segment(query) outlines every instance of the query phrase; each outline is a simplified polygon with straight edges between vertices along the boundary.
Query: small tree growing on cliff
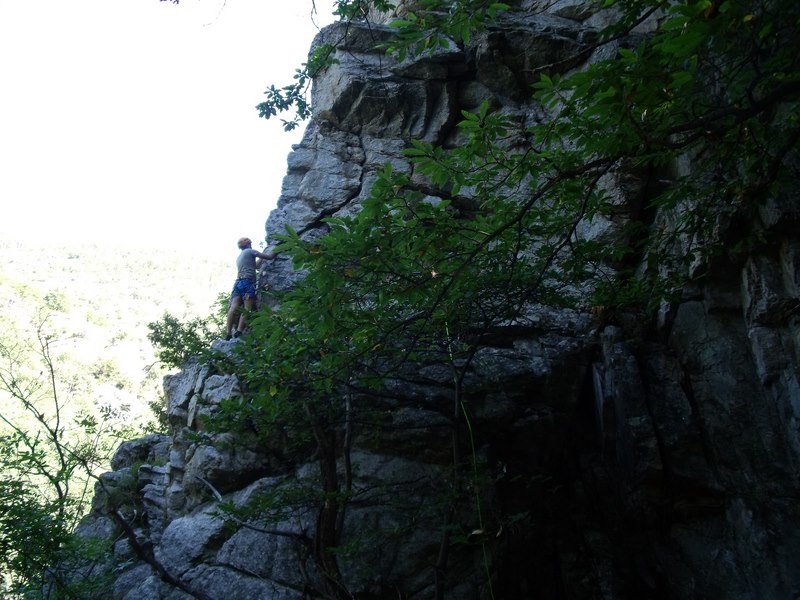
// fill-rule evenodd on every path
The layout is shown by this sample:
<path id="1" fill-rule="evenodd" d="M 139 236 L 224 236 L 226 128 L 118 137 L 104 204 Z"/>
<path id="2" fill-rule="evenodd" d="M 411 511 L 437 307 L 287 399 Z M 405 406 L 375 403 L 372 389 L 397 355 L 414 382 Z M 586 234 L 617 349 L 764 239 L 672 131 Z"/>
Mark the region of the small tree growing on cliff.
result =
<path id="1" fill-rule="evenodd" d="M 105 549 L 94 541 L 75 537 L 73 531 L 79 520 L 88 511 L 95 474 L 107 465 L 113 442 L 119 439 L 111 430 L 112 415 L 108 411 L 96 416 L 86 412 L 76 414 L 69 390 L 64 391 L 52 352 L 57 339 L 48 331 L 48 316 L 43 312 L 34 328 L 34 347 L 18 340 L 0 340 L 0 396 L 3 406 L 0 416 L 0 572 L 4 597 L 30 597 L 61 598 L 97 597 L 102 585 L 98 575 L 76 578 L 71 571 L 71 561 L 79 558 L 85 565 L 101 559 Z"/>

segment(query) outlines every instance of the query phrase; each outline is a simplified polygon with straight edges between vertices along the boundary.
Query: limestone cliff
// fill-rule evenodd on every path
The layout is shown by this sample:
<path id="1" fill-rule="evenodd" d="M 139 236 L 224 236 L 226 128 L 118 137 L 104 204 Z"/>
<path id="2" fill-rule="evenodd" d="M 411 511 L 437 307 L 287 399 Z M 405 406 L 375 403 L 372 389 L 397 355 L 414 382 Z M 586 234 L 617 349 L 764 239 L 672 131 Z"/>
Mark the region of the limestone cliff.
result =
<path id="1" fill-rule="evenodd" d="M 488 578 L 495 598 L 730 598 L 792 598 L 800 595 L 800 462 L 798 357 L 800 353 L 800 206 L 796 195 L 763 207 L 755 227 L 769 241 L 737 261 L 722 258 L 675 303 L 663 305 L 652 326 L 623 316 L 612 325 L 596 314 L 540 307 L 496 334 L 482 347 L 467 376 L 480 457 L 491 466 L 494 482 L 485 509 L 511 517 L 502 529 L 483 530 L 472 513 L 452 515 L 454 527 L 471 534 L 452 550 L 446 573 L 435 573 L 441 523 L 433 501 L 442 490 L 449 459 L 448 374 L 429 364 L 393 385 L 405 402 L 385 400 L 386 427 L 356 438 L 352 455 L 361 496 L 346 515 L 355 544 L 342 559 L 342 574 L 354 598 L 427 598 L 444 588 L 446 599 L 489 598 Z M 136 600 L 195 598 L 309 598 L 320 578 L 298 533 L 314 530 L 314 515 L 300 512 L 276 524 L 243 523 L 220 516 L 219 502 L 242 506 L 256 494 L 316 476 L 314 457 L 288 457 L 264 448 L 241 448 L 225 436 L 199 437 L 203 416 L 222 400 L 244 396 L 235 378 L 192 364 L 165 382 L 171 433 L 127 443 L 120 449 L 82 531 L 116 538 L 114 597 Z M 524 118 L 538 113 L 527 100 L 532 66 L 561 63 L 567 70 L 581 67 L 570 60 L 593 39 L 604 16 L 591 3 L 563 0 L 541 9 L 512 11 L 469 45 L 395 63 L 373 48 L 392 31 L 379 25 L 331 24 L 314 42 L 339 44 L 338 62 L 318 77 L 313 93 L 314 118 L 291 155 L 278 206 L 267 222 L 270 235 L 288 224 L 309 240 L 326 232 L 322 217 L 356 212 L 385 162 L 402 171 L 410 168 L 401 153 L 412 137 L 446 145 L 455 143 L 455 125 L 463 110 L 475 110 L 482 101 Z M 286 289 L 298 275 L 280 257 L 264 279 L 274 289 Z M 638 183 L 630 178 L 616 183 L 622 206 L 627 206 Z M 613 236 L 616 224 L 608 220 L 583 233 L 588 236 Z M 132 495 L 116 517 L 109 508 L 125 489 Z M 122 534 L 120 517 L 133 524 L 136 544 Z"/>

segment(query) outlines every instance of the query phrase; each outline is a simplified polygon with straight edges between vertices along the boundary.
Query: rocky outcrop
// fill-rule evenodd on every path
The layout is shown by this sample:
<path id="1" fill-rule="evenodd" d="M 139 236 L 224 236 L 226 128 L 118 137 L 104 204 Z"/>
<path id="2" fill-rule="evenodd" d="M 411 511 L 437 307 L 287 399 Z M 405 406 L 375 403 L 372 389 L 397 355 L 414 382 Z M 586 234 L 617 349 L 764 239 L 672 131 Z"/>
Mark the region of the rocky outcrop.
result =
<path id="1" fill-rule="evenodd" d="M 796 195 L 764 206 L 757 227 L 767 242 L 741 260 L 721 259 L 676 302 L 663 305 L 652 327 L 632 317 L 608 324 L 601 315 L 540 307 L 499 331 L 474 357 L 465 384 L 477 434 L 476 452 L 495 478 L 484 508 L 510 517 L 502 528 L 485 531 L 472 513 L 453 515 L 452 531 L 465 537 L 449 559 L 445 598 L 488 598 L 488 569 L 495 598 L 794 598 L 800 593 L 800 377 L 800 233 Z M 113 550 L 119 569 L 112 596 L 129 600 L 184 598 L 305 598 L 318 578 L 302 533 L 314 528 L 313 515 L 298 510 L 268 524 L 237 519 L 220 511 L 220 503 L 243 508 L 252 498 L 315 478 L 318 467 L 311 457 L 300 461 L 204 429 L 203 420 L 221 401 L 244 397 L 235 378 L 215 373 L 207 366 L 191 365 L 165 382 L 171 433 L 123 444 L 97 495 L 93 512 L 82 527 L 85 534 L 120 535 L 120 524 L 108 515 L 111 494 L 135 534 L 120 537 Z M 322 217 L 355 213 L 387 160 L 402 173 L 412 170 L 401 153 L 412 137 L 448 146 L 458 144 L 455 126 L 462 110 L 473 110 L 483 101 L 522 120 L 544 118 L 540 108 L 527 103 L 531 67 L 548 63 L 578 68 L 572 60 L 593 40 L 602 17 L 592 3 L 563 0 L 529 11 L 528 2 L 468 45 L 394 63 L 373 48 L 392 33 L 381 25 L 333 24 L 315 42 L 339 45 L 338 62 L 318 77 L 314 90 L 315 117 L 291 155 L 278 206 L 268 219 L 270 235 L 289 225 L 308 240 L 326 232 Z M 434 366 L 419 367 L 386 384 L 402 401 L 383 399 L 384 428 L 359 432 L 353 454 L 355 484 L 364 494 L 347 513 L 350 551 L 342 557 L 342 574 L 350 591 L 363 598 L 434 598 L 434 564 L 441 526 L 430 500 L 440 495 L 449 459 L 449 374 Z M 272 289 L 286 289 L 299 275 L 280 257 L 263 277 Z M 618 176 L 609 182 L 622 209 L 633 209 L 636 178 Z M 617 234 L 617 222 L 596 221 L 581 234 L 598 239 Z"/>

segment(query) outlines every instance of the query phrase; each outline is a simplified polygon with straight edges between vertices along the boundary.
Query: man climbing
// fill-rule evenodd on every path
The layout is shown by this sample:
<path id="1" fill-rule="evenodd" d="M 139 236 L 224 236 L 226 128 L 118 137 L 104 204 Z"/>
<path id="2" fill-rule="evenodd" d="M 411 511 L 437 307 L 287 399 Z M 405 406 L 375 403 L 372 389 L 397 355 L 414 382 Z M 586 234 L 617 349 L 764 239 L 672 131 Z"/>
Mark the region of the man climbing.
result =
<path id="1" fill-rule="evenodd" d="M 246 314 L 254 308 L 256 293 L 256 274 L 262 260 L 275 258 L 278 254 L 272 253 L 262 253 L 251 248 L 252 241 L 248 238 L 244 237 L 238 240 L 237 244 L 241 252 L 237 258 L 237 279 L 234 285 L 229 305 L 226 324 L 226 339 L 237 338 L 241 336 L 246 324 Z M 236 329 L 232 334 L 231 330 L 238 312 L 241 312 Z M 244 311 L 240 310 L 244 304 Z"/>

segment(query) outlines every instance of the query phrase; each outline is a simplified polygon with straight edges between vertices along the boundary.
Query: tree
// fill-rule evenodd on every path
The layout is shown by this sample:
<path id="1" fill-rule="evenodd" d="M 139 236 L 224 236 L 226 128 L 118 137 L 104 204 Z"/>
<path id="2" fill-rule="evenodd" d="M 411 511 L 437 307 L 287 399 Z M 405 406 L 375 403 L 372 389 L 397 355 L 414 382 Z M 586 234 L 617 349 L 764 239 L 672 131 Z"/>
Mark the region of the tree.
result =
<path id="1" fill-rule="evenodd" d="M 73 530 L 89 507 L 94 479 L 107 465 L 115 436 L 111 424 L 114 420 L 110 410 L 103 410 L 97 415 L 86 412 L 75 412 L 68 387 L 64 394 L 53 356 L 53 348 L 58 339 L 48 331 L 49 322 L 47 313 L 40 313 L 35 329 L 35 346 L 20 341 L 0 341 L 0 394 L 4 400 L 0 420 L 0 572 L 3 576 L 4 593 L 11 597 L 80 597 L 98 592 L 99 575 L 76 579 L 72 570 L 72 562 L 79 558 L 89 565 L 102 558 L 104 547 L 95 541 L 73 537 Z"/>
<path id="2" fill-rule="evenodd" d="M 786 196 L 797 177 L 798 114 L 800 6 L 793 0 L 733 2 L 641 0 L 623 3 L 607 0 L 602 4 L 617 16 L 580 55 L 608 46 L 613 54 L 575 73 L 563 72 L 572 61 L 540 67 L 531 97 L 551 118 L 531 126 L 484 105 L 475 113 L 464 112 L 460 125 L 463 143 L 455 149 L 409 139 L 406 157 L 428 179 L 423 185 L 387 165 L 356 216 L 327 218 L 328 234 L 310 241 L 287 229 L 281 248 L 307 276 L 291 290 L 278 296 L 278 307 L 256 316 L 235 368 L 252 396 L 248 403 L 225 406 L 218 426 L 251 432 L 265 443 L 286 426 L 308 433 L 300 441 L 312 445 L 318 457 L 321 493 L 307 500 L 317 505 L 317 525 L 312 546 L 328 597 L 347 597 L 337 557 L 352 480 L 348 457 L 355 433 L 381 420 L 370 404 L 390 394 L 386 381 L 406 378 L 408 364 L 446 365 L 451 371 L 452 488 L 478 490 L 449 498 L 442 510 L 442 540 L 435 572 L 445 572 L 453 537 L 449 516 L 472 501 L 480 514 L 480 472 L 471 441 L 475 433 L 463 398 L 463 379 L 481 342 L 496 327 L 523 317 L 532 304 L 568 305 L 580 310 L 636 311 L 644 316 L 661 302 L 668 302 L 724 252 L 734 258 L 760 239 L 756 230 L 738 247 L 727 246 L 730 232 L 754 220 L 758 207 Z M 465 45 L 506 5 L 476 0 L 424 0 L 393 23 L 397 33 L 388 49 L 401 59 L 410 53 L 435 52 L 444 42 Z M 637 173 L 646 182 L 615 242 L 602 245 L 579 234 L 581 225 L 599 219 L 613 220 L 621 208 L 609 194 L 608 178 Z M 258 112 L 268 118 L 296 105 L 302 118 L 311 114 L 303 92 L 316 71 L 335 59 L 334 47 L 326 47 L 298 74 L 297 85 L 270 92 Z M 340 16 L 367 19 L 371 9 L 388 9 L 387 2 L 339 1 Z"/>
<path id="3" fill-rule="evenodd" d="M 148 324 L 148 340 L 158 349 L 158 359 L 168 367 L 181 367 L 192 357 L 207 355 L 212 341 L 220 338 L 223 327 L 219 313 L 208 318 L 195 317 L 183 323 L 177 316 L 167 313 L 159 320 Z"/>
<path id="4" fill-rule="evenodd" d="M 453 150 L 411 140 L 406 155 L 417 171 L 429 177 L 427 188 L 387 167 L 358 217 L 328 219 L 330 234 L 319 242 L 305 243 L 292 230 L 285 234 L 283 250 L 312 275 L 281 303 L 291 323 L 292 342 L 323 353 L 319 371 L 329 374 L 342 366 L 327 367 L 337 353 L 346 352 L 342 365 L 387 341 L 387 332 L 412 331 L 416 323 L 429 332 L 431 319 L 452 327 L 460 314 L 469 325 L 481 314 L 485 324 L 513 316 L 522 295 L 538 294 L 541 301 L 588 299 L 585 288 L 571 296 L 567 291 L 588 283 L 594 291 L 589 305 L 651 307 L 679 289 L 698 264 L 706 263 L 723 250 L 726 241 L 720 221 L 749 222 L 760 205 L 785 193 L 798 174 L 792 160 L 800 134 L 796 105 L 800 82 L 794 30 L 800 17 L 795 2 L 664 2 L 655 0 L 623 3 L 606 0 L 604 6 L 619 16 L 582 55 L 608 45 L 618 52 L 576 73 L 560 76 L 558 63 L 540 68 L 534 96 L 553 117 L 546 122 L 527 127 L 484 106 L 477 114 L 465 113 L 460 126 L 466 142 Z M 505 5 L 490 2 L 427 0 L 392 25 L 399 31 L 389 48 L 401 57 L 410 52 L 434 52 L 445 37 L 463 45 Z M 643 172 L 646 183 L 640 207 L 618 243 L 602 247 L 580 237 L 578 225 L 603 217 L 611 219 L 619 209 L 608 195 L 607 175 Z M 338 2 L 340 14 L 356 18 L 374 8 L 386 10 L 385 3 Z M 503 289 L 511 303 L 495 314 L 486 300 Z M 657 211 L 681 213 L 675 222 L 653 222 Z M 303 338 L 304 317 L 311 317 L 316 333 L 309 339 Z M 284 104 L 266 103 L 278 111 L 294 104 L 287 96 Z M 682 173 L 677 162 L 690 159 L 693 168 Z M 631 33 L 645 23 L 652 30 L 646 35 Z M 435 205 L 422 199 L 433 196 L 441 199 Z"/>

